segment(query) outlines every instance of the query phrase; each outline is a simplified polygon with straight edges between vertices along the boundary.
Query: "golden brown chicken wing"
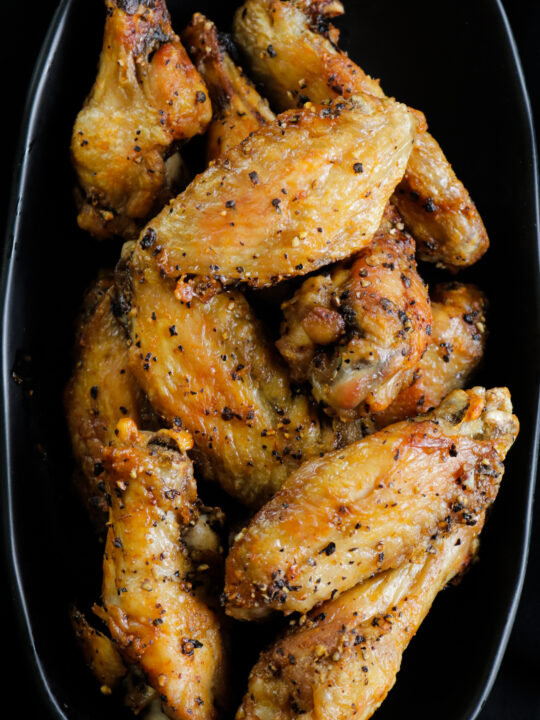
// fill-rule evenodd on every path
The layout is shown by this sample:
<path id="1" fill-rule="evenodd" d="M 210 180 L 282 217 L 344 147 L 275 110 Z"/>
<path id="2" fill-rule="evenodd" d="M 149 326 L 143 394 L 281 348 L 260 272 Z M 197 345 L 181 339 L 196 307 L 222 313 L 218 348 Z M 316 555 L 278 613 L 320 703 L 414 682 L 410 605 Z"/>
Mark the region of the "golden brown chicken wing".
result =
<path id="1" fill-rule="evenodd" d="M 301 275 L 328 263 L 346 257 L 368 244 L 380 223 L 387 201 L 403 174 L 412 145 L 413 120 L 406 107 L 392 101 L 365 96 L 321 106 L 312 106 L 282 114 L 276 121 L 258 130 L 200 175 L 146 227 L 135 252 L 169 277 L 177 278 L 189 274 L 221 280 L 226 284 L 241 282 L 260 287 L 272 284 L 286 277 Z"/>
<path id="2" fill-rule="evenodd" d="M 152 411 L 129 368 L 127 340 L 125 332 L 114 316 L 111 305 L 112 274 L 103 273 L 86 295 L 83 314 L 79 323 L 76 345 L 74 373 L 65 390 L 64 401 L 73 452 L 77 467 L 75 481 L 82 498 L 97 528 L 101 531 L 107 518 L 108 509 L 103 481 L 103 449 L 114 437 L 114 432 L 118 421 L 125 416 L 131 417 L 137 424 L 149 429 L 155 426 Z"/>
<path id="3" fill-rule="evenodd" d="M 179 299 L 174 282 L 163 279 L 148 263 L 140 267 L 132 257 L 118 272 L 118 285 L 121 289 L 126 321 L 133 341 L 129 351 L 131 369 L 156 411 L 170 426 L 185 427 L 193 434 L 196 458 L 206 478 L 218 480 L 226 491 L 243 502 L 257 508 L 273 494 L 306 457 L 312 457 L 342 444 L 343 440 L 328 421 L 321 423 L 313 405 L 306 396 L 292 392 L 287 371 L 243 295 L 237 289 L 218 293 L 205 301 L 194 295 L 188 300 Z M 187 284 L 181 293 L 190 290 Z"/>
<path id="4" fill-rule="evenodd" d="M 335 267 L 327 273 L 310 277 L 283 307 L 285 319 L 277 346 L 291 368 L 292 377 L 299 381 L 308 380 L 312 386 L 314 397 L 325 404 L 343 420 L 370 412 L 383 410 L 410 381 L 410 372 L 418 363 L 430 339 L 432 320 L 427 288 L 416 271 L 414 239 L 403 231 L 403 223 L 395 210 L 389 206 L 372 243 L 347 263 Z"/>
<path id="5" fill-rule="evenodd" d="M 71 146 L 73 162 L 82 191 L 78 221 L 80 226 L 101 239 L 114 235 L 135 236 L 146 218 L 169 198 L 170 179 L 166 159 L 174 150 L 174 143 L 186 140 L 205 129 L 211 117 L 211 107 L 205 86 L 171 27 L 165 0 L 156 0 L 151 3 L 133 0 L 106 0 L 107 17 L 97 79 L 74 124 Z M 169 172 L 175 164 L 169 163 Z"/>
<path id="6" fill-rule="evenodd" d="M 502 462 L 518 431 L 518 421 L 511 413 L 510 395 L 506 389 L 475 389 L 467 391 L 455 390 L 431 413 L 390 426 L 344 449 L 305 463 L 285 484 L 237 537 L 227 560 L 225 595 L 229 613 L 238 618 L 261 616 L 261 609 L 306 612 L 317 604 L 335 596 L 375 573 L 399 566 L 432 541 L 434 535 L 448 533 L 455 523 L 474 525 L 496 494 L 504 468 Z"/>
<path id="7" fill-rule="evenodd" d="M 218 619 L 192 592 L 189 577 L 192 567 L 184 540 L 185 534 L 196 518 L 196 487 L 191 464 L 184 452 L 192 445 L 189 433 L 166 430 L 153 433 L 139 432 L 132 420 L 125 418 L 119 422 L 117 441 L 104 450 L 104 475 L 111 506 L 104 562 L 103 607 L 96 611 L 108 627 L 110 633 L 125 661 L 138 667 L 151 687 L 158 693 L 167 716 L 176 720 L 214 719 L 225 700 L 225 655 Z"/>
<path id="8" fill-rule="evenodd" d="M 181 37 L 208 89 L 212 104 L 213 116 L 207 132 L 207 160 L 219 158 L 261 126 L 273 121 L 275 117 L 268 104 L 260 95 L 240 68 L 236 66 L 227 51 L 224 39 L 219 34 L 215 25 L 203 15 L 196 13 Z"/>
<path id="9" fill-rule="evenodd" d="M 366 719 L 371 717 L 393 686 L 400 667 L 403 652 L 429 610 L 436 595 L 452 578 L 466 567 L 475 551 L 475 540 L 483 519 L 474 527 L 463 526 L 454 530 L 444 539 L 434 543 L 429 552 L 417 561 L 378 575 L 335 599 L 323 604 L 264 652 L 250 674 L 247 692 L 235 720 L 292 720 L 299 717 L 311 720 L 329 717 L 333 720 Z"/>
<path id="10" fill-rule="evenodd" d="M 453 389 L 464 388 L 483 356 L 487 333 L 485 315 L 487 304 L 484 294 L 473 285 L 452 282 L 436 285 L 431 293 L 433 322 L 432 327 L 431 342 L 415 370 L 411 385 L 403 390 L 385 410 L 375 415 L 374 420 L 379 428 L 428 411 L 438 405 Z"/>
<path id="11" fill-rule="evenodd" d="M 250 69 L 256 79 L 263 83 L 266 94 L 279 110 L 301 106 L 308 101 L 319 103 L 327 98 L 344 97 L 360 92 L 385 97 L 378 81 L 371 78 L 345 54 L 337 48 L 339 32 L 328 23 L 332 17 L 342 14 L 344 8 L 339 0 L 248 0 L 236 13 L 234 24 L 235 39 L 249 59 Z M 417 242 L 420 257 L 452 269 L 458 269 L 476 262 L 485 252 L 489 243 L 483 223 L 468 193 L 456 176 L 438 144 L 425 129 L 419 116 L 415 144 L 404 178 L 392 198 Z"/>

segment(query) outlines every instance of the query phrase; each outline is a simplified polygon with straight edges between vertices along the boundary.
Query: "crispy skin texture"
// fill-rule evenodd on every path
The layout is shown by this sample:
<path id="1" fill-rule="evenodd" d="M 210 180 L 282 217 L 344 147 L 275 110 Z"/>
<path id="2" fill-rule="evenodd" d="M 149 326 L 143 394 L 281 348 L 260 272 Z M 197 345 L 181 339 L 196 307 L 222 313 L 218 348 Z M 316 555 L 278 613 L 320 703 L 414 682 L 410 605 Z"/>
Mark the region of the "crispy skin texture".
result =
<path id="1" fill-rule="evenodd" d="M 226 563 L 225 597 L 230 615 L 247 620 L 262 608 L 280 610 L 286 613 L 297 611 L 306 612 L 319 603 L 341 593 L 375 573 L 398 566 L 409 559 L 437 533 L 446 533 L 456 523 L 475 523 L 495 497 L 504 468 L 502 462 L 518 431 L 518 422 L 512 413 L 508 390 L 475 388 L 469 391 L 456 390 L 432 413 L 390 426 L 344 449 L 304 464 L 237 537 Z"/>
<path id="2" fill-rule="evenodd" d="M 235 65 L 219 36 L 216 26 L 202 14 L 197 12 L 182 35 L 182 39 L 209 91 L 213 110 L 212 120 L 207 131 L 207 160 L 211 160 L 219 158 L 261 126 L 273 121 L 275 117 L 268 104 L 259 94 L 253 85 L 240 68 Z"/>
<path id="3" fill-rule="evenodd" d="M 308 380 L 312 385 L 314 397 L 344 420 L 369 412 L 384 410 L 410 381 L 410 372 L 419 362 L 429 341 L 432 319 L 427 289 L 416 269 L 414 240 L 402 230 L 403 225 L 398 214 L 389 206 L 371 244 L 355 256 L 351 262 L 335 267 L 329 273 L 310 277 L 283 307 L 285 319 L 277 346 L 291 368 L 292 377 L 298 381 Z"/>
<path id="4" fill-rule="evenodd" d="M 119 420 L 128 414 L 138 425 L 151 429 L 155 424 L 151 411 L 145 398 L 129 368 L 127 341 L 125 331 L 115 318 L 111 308 L 112 275 L 103 273 L 85 296 L 84 309 L 79 324 L 76 342 L 74 371 L 64 393 L 64 403 L 73 452 L 77 467 L 75 478 L 77 487 L 94 523 L 102 531 L 108 511 L 103 484 L 103 449 L 114 437 L 114 431 Z"/>
<path id="5" fill-rule="evenodd" d="M 266 717 L 279 720 L 331 718 L 335 720 L 347 720 L 352 717 L 364 720 L 371 717 L 393 686 L 400 667 L 403 652 L 429 610 L 436 595 L 452 578 L 466 567 L 475 551 L 475 540 L 484 518 L 474 527 L 459 527 L 444 539 L 435 543 L 430 552 L 417 561 L 378 575 L 312 612 L 304 624 L 291 630 L 264 652 L 250 674 L 247 693 L 236 716 L 236 720 L 259 720 Z"/>
<path id="6" fill-rule="evenodd" d="M 305 458 L 315 456 L 341 445 L 342 438 L 329 421 L 321 423 L 313 405 L 305 395 L 292 393 L 288 372 L 242 294 L 235 290 L 219 293 L 202 302 L 196 294 L 187 301 L 181 300 L 188 286 L 175 294 L 175 283 L 159 277 L 158 273 L 146 263 L 140 267 L 132 256 L 118 272 L 118 282 L 132 343 L 129 353 L 129 365 L 138 381 L 147 393 L 154 409 L 170 425 L 185 427 L 193 434 L 196 458 L 205 477 L 219 482 L 226 491 L 246 504 L 257 508 L 273 494 Z"/>
<path id="7" fill-rule="evenodd" d="M 156 265 L 166 276 L 177 278 L 183 274 L 215 277 L 226 284 L 243 281 L 254 287 L 269 285 L 287 277 L 302 275 L 321 266 L 348 256 L 368 244 L 380 223 L 387 201 L 403 174 L 412 146 L 413 120 L 406 107 L 392 101 L 364 96 L 326 106 L 313 106 L 283 114 L 274 122 L 258 130 L 200 175 L 148 225 L 137 248 L 137 253 Z M 357 162 L 362 162 L 362 172 L 358 171 Z"/>
<path id="8" fill-rule="evenodd" d="M 73 607 L 70 612 L 70 619 L 77 641 L 89 668 L 100 684 L 104 692 L 109 692 L 116 687 L 126 674 L 127 670 L 119 653 L 111 639 L 93 628 L 82 613 Z"/>
<path id="9" fill-rule="evenodd" d="M 431 294 L 433 320 L 431 342 L 414 372 L 412 384 L 403 390 L 385 410 L 376 414 L 374 419 L 377 427 L 381 428 L 385 426 L 428 411 L 435 407 L 453 390 L 465 387 L 483 356 L 487 334 L 485 317 L 487 301 L 483 293 L 474 285 L 455 283 L 437 284 Z"/>
<path id="10" fill-rule="evenodd" d="M 187 579 L 192 568 L 187 549 L 181 539 L 196 517 L 196 488 L 191 462 L 183 452 L 191 446 L 189 434 L 163 430 L 157 433 L 140 433 L 132 421 L 124 418 L 119 424 L 119 440 L 104 451 L 105 480 L 111 499 L 110 515 L 103 570 L 103 607 L 99 612 L 125 661 L 138 666 L 151 686 L 159 693 L 166 714 L 175 720 L 213 720 L 224 702 L 225 680 L 225 656 L 218 619 L 193 593 Z"/>
<path id="11" fill-rule="evenodd" d="M 106 0 L 107 17 L 97 78 L 91 92 L 76 119 L 72 134 L 71 150 L 73 162 L 82 192 L 78 220 L 79 226 L 101 239 L 118 234 L 127 237 L 136 235 L 146 218 L 170 197 L 165 159 L 175 142 L 184 141 L 204 131 L 211 118 L 211 107 L 205 86 L 171 27 L 165 0 L 157 0 L 153 3 Z"/>
<path id="12" fill-rule="evenodd" d="M 258 81 L 262 82 L 267 95 L 279 110 L 303 105 L 305 101 L 320 102 L 327 98 L 346 97 L 359 92 L 367 92 L 379 97 L 385 96 L 377 81 L 370 77 L 346 55 L 337 49 L 338 31 L 328 23 L 328 19 L 344 12 L 341 3 L 316 0 L 293 0 L 289 3 L 278 0 L 248 0 L 236 13 L 234 24 L 234 38 L 249 59 L 250 70 Z M 470 265 L 478 260 L 487 250 L 489 242 L 482 220 L 463 184 L 459 181 L 436 141 L 426 130 L 419 119 L 415 143 L 405 175 L 393 199 L 417 243 L 420 257 L 453 270 Z"/>

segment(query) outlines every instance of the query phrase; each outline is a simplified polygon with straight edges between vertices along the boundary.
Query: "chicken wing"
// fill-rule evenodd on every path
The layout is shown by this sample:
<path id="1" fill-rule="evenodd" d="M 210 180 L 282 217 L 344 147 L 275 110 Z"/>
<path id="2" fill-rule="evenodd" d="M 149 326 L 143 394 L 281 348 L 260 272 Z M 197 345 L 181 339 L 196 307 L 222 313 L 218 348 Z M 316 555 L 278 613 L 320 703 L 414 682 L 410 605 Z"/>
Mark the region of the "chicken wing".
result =
<path id="1" fill-rule="evenodd" d="M 145 228 L 136 251 L 168 277 L 177 278 L 186 274 L 223 279 L 223 283 L 245 282 L 254 287 L 270 285 L 284 278 L 301 275 L 328 263 L 346 257 L 368 244 L 380 223 L 387 201 L 403 174 L 412 146 L 414 120 L 404 105 L 366 95 L 284 113 L 274 122 L 258 130 L 201 174 Z"/>
<path id="2" fill-rule="evenodd" d="M 196 518 L 196 487 L 191 464 L 184 452 L 192 445 L 189 433 L 164 430 L 154 433 L 139 432 L 133 420 L 125 418 L 119 422 L 117 441 L 103 451 L 104 475 L 111 506 L 104 562 L 103 607 L 95 610 L 108 626 L 110 634 L 127 663 L 136 665 L 159 696 L 167 716 L 176 720 L 213 720 L 225 702 L 225 654 L 218 619 L 193 593 L 188 578 L 192 567 L 183 537 Z"/>
<path id="3" fill-rule="evenodd" d="M 416 270 L 414 239 L 403 231 L 403 222 L 390 205 L 373 241 L 350 262 L 336 267 L 327 273 L 310 277 L 283 307 L 285 319 L 277 346 L 289 365 L 294 380 L 311 382 L 315 399 L 324 403 L 344 420 L 368 412 L 383 410 L 410 381 L 410 372 L 418 363 L 428 343 L 431 332 L 432 319 L 427 289 Z"/>
<path id="4" fill-rule="evenodd" d="M 429 610 L 436 595 L 452 578 L 466 567 L 475 551 L 476 538 L 482 523 L 483 517 L 476 527 L 458 527 L 441 541 L 434 542 L 430 551 L 417 561 L 378 575 L 317 609 L 264 652 L 250 674 L 248 689 L 235 720 L 258 720 L 265 718 L 280 720 L 332 718 L 332 720 L 366 719 L 371 717 L 393 686 L 401 664 L 402 654 Z"/>
<path id="5" fill-rule="evenodd" d="M 234 62 L 227 51 L 225 36 L 220 36 L 215 25 L 203 15 L 196 13 L 181 37 L 209 91 L 213 110 L 213 116 L 207 132 L 207 160 L 216 159 L 227 153 L 231 148 L 237 145 L 251 133 L 276 118 L 265 100 L 261 97 L 251 82 Z"/>
<path id="6" fill-rule="evenodd" d="M 343 13 L 343 7 L 339 0 L 247 0 L 237 12 L 234 21 L 234 38 L 249 59 L 250 70 L 258 81 L 262 82 L 267 95 L 279 110 L 301 106 L 308 101 L 319 103 L 327 98 L 346 97 L 359 92 L 385 97 L 378 81 L 371 78 L 345 54 L 337 48 L 339 33 L 328 20 Z M 454 270 L 475 263 L 487 249 L 489 242 L 483 223 L 468 193 L 456 176 L 438 144 L 425 129 L 419 117 L 414 148 L 411 154 L 405 175 L 392 199 L 416 240 L 420 257 Z"/>
<path id="7" fill-rule="evenodd" d="M 433 322 L 432 327 L 431 342 L 413 374 L 412 384 L 403 390 L 386 409 L 376 414 L 374 418 L 377 427 L 381 428 L 385 426 L 428 411 L 440 404 L 443 398 L 453 390 L 464 387 L 482 358 L 487 334 L 485 315 L 487 304 L 484 294 L 473 285 L 452 282 L 436 285 L 431 293 Z"/>
<path id="8" fill-rule="evenodd" d="M 431 542 L 434 535 L 447 533 L 457 523 L 474 525 L 496 494 L 504 468 L 502 462 L 518 431 L 518 421 L 511 413 L 510 395 L 506 389 L 475 388 L 469 391 L 455 390 L 431 413 L 390 426 L 344 449 L 306 463 L 295 473 L 237 537 L 226 562 L 225 598 L 228 612 L 239 620 L 261 615 L 261 609 L 306 612 L 317 604 L 341 593 L 375 573 L 399 566 Z"/>
<path id="9" fill-rule="evenodd" d="M 211 107 L 205 86 L 171 27 L 165 0 L 156 0 L 152 3 L 134 0 L 106 0 L 107 18 L 97 78 L 91 92 L 77 118 L 73 129 L 71 147 L 73 162 L 82 191 L 78 219 L 79 226 L 101 239 L 114 235 L 135 236 L 147 217 L 168 199 L 170 179 L 166 159 L 174 151 L 174 143 L 188 139 L 205 129 L 211 119 Z"/>
<path id="10" fill-rule="evenodd" d="M 152 411 L 129 368 L 127 340 L 124 329 L 116 320 L 111 307 L 112 274 L 103 273 L 86 295 L 82 317 L 79 323 L 74 371 L 65 391 L 64 401 L 73 452 L 77 468 L 75 476 L 76 485 L 95 525 L 99 530 L 103 530 L 108 511 L 103 480 L 103 449 L 113 438 L 117 423 L 123 416 L 130 416 L 137 424 L 149 429 L 156 427 Z"/>
<path id="11" fill-rule="evenodd" d="M 129 255 L 123 268 L 119 267 L 117 284 L 120 290 L 124 315 L 132 342 L 129 352 L 129 363 L 133 373 L 148 395 L 154 409 L 170 426 L 185 427 L 193 434 L 196 458 L 205 478 L 219 481 L 226 491 L 246 504 L 257 508 L 273 494 L 306 457 L 316 456 L 341 444 L 342 439 L 329 422 L 321 423 L 313 405 L 306 396 L 292 392 L 287 371 L 242 294 L 237 289 L 219 293 L 203 301 L 196 295 L 184 301 L 175 289 L 175 283 L 162 278 L 147 262 L 140 266 Z M 181 292 L 188 292 L 189 286 L 184 285 Z"/>

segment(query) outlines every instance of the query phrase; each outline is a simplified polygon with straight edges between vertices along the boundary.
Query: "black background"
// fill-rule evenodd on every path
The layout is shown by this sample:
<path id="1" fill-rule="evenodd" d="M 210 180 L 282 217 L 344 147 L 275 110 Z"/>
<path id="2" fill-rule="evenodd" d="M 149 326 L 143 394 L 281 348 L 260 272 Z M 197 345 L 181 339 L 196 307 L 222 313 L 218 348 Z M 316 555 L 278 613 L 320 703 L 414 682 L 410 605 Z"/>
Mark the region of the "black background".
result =
<path id="1" fill-rule="evenodd" d="M 540 528 L 536 522 L 533 533 L 527 577 L 514 628 L 502 666 L 490 697 L 479 720 L 540 720 Z M 33 3 L 11 1 L 3 6 L 2 73 L 3 94 L 2 109 L 2 147 L 5 189 L 2 195 L 2 217 L 6 218 L 11 178 L 15 171 L 14 165 L 27 88 L 38 52 L 58 0 L 40 0 Z M 540 126 L 540 0 L 506 0 L 505 5 L 521 57 L 537 126 Z M 4 616 L 7 620 L 7 640 L 3 654 L 8 663 L 7 677 L 4 673 L 4 686 L 8 696 L 17 700 L 21 718 L 40 717 L 47 719 L 28 673 L 15 629 L 15 622 L 10 620 L 13 613 L 8 603 Z M 459 692 L 459 674 L 456 674 L 456 692 Z M 537 500 L 537 516 L 540 508 Z"/>

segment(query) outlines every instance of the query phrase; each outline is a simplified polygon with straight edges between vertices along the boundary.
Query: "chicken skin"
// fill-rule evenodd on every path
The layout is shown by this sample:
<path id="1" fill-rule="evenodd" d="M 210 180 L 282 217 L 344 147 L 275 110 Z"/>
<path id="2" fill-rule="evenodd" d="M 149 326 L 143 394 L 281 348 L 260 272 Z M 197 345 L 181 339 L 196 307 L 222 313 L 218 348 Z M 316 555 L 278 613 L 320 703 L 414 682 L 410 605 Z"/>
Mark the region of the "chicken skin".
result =
<path id="1" fill-rule="evenodd" d="M 118 425 L 118 439 L 104 450 L 104 476 L 111 505 L 103 571 L 103 607 L 95 610 L 105 623 L 125 662 L 137 666 L 160 697 L 164 712 L 174 720 L 208 720 L 216 718 L 225 701 L 225 655 L 218 619 L 192 592 L 189 577 L 192 567 L 183 538 L 196 519 L 197 509 L 197 493 L 191 463 L 184 452 L 192 446 L 189 433 L 164 430 L 154 433 L 139 432 L 133 420 L 125 418 Z"/>
<path id="2" fill-rule="evenodd" d="M 300 717 L 310 720 L 329 718 L 333 720 L 365 720 L 373 715 L 393 686 L 401 664 L 402 655 L 430 608 L 436 595 L 457 574 L 467 566 L 475 552 L 476 538 L 483 522 L 483 515 L 475 527 L 459 526 L 443 539 L 434 542 L 429 552 L 417 560 L 394 570 L 382 573 L 350 590 L 340 597 L 325 603 L 302 619 L 302 624 L 293 628 L 264 652 L 250 674 L 247 691 L 235 720 L 291 720 Z"/>
<path id="3" fill-rule="evenodd" d="M 428 411 L 440 404 L 443 398 L 453 390 L 465 387 L 475 369 L 482 359 L 487 335 L 485 314 L 487 301 L 483 293 L 473 285 L 453 282 L 436 285 L 431 293 L 433 324 L 430 344 L 414 371 L 412 383 L 400 393 L 388 407 L 374 416 L 375 425 L 379 428 Z"/>
<path id="4" fill-rule="evenodd" d="M 414 240 L 403 231 L 403 222 L 390 205 L 372 243 L 358 254 L 348 263 L 337 266 L 327 273 L 310 277 L 283 307 L 285 319 L 277 346 L 291 368 L 291 376 L 298 381 L 308 380 L 312 386 L 314 397 L 344 420 L 361 413 L 383 411 L 410 381 L 410 372 L 420 361 L 431 335 L 432 318 L 427 290 L 416 269 Z"/>
<path id="5" fill-rule="evenodd" d="M 215 25 L 200 13 L 196 13 L 181 37 L 208 89 L 212 103 L 213 117 L 207 131 L 207 157 L 209 161 L 219 158 L 263 125 L 273 121 L 275 117 L 268 104 L 259 94 L 251 82 L 233 61 L 227 51 L 224 41 L 220 36 Z"/>
<path id="6" fill-rule="evenodd" d="M 248 137 L 200 175 L 145 228 L 136 251 L 168 277 L 178 278 L 187 275 L 213 278 L 225 284 L 245 282 L 254 287 L 271 285 L 287 277 L 302 275 L 321 266 L 346 257 L 368 244 L 379 225 L 389 197 L 403 175 L 412 146 L 413 120 L 406 107 L 392 101 L 365 96 L 287 112 Z"/>
<path id="7" fill-rule="evenodd" d="M 247 0 L 234 17 L 234 38 L 250 61 L 249 69 L 264 88 L 265 93 L 278 110 L 301 106 L 308 101 L 319 103 L 328 98 L 346 97 L 359 92 L 385 97 L 378 81 L 370 77 L 345 54 L 337 48 L 339 33 L 329 22 L 331 18 L 342 14 L 344 8 L 339 0 Z M 483 223 L 467 191 L 456 176 L 435 139 L 426 131 L 419 113 L 414 148 L 411 154 L 405 175 L 393 198 L 409 230 L 416 239 L 420 258 L 454 270 L 470 265 L 478 260 L 487 250 L 489 242 Z"/>
<path id="8" fill-rule="evenodd" d="M 108 508 L 103 481 L 103 449 L 114 437 L 114 432 L 118 421 L 125 416 L 130 417 L 139 425 L 151 430 L 155 425 L 152 410 L 129 368 L 128 346 L 125 331 L 114 316 L 111 305 L 112 274 L 103 273 L 86 295 L 82 317 L 79 322 L 74 372 L 65 390 L 64 402 L 74 457 L 77 466 L 75 481 L 80 494 L 97 529 L 102 531 L 107 518 Z"/>
<path id="9" fill-rule="evenodd" d="M 152 3 L 133 0 L 106 0 L 107 15 L 103 45 L 96 82 L 76 120 L 72 134 L 71 149 L 73 162 L 81 188 L 78 220 L 79 226 L 101 239 L 116 235 L 135 237 L 146 219 L 169 199 L 176 161 L 165 162 L 174 151 L 176 144 L 204 131 L 211 118 L 211 106 L 205 85 L 189 59 L 179 39 L 172 30 L 165 0 L 156 0 Z"/>
<path id="10" fill-rule="evenodd" d="M 474 526 L 485 509 L 495 498 L 504 468 L 502 462 L 518 431 L 518 421 L 511 413 L 510 395 L 506 389 L 475 388 L 469 391 L 455 390 L 431 413 L 390 426 L 345 448 L 304 464 L 238 535 L 226 562 L 225 597 L 229 614 L 242 620 L 261 616 L 263 610 L 280 610 L 287 614 L 294 611 L 306 612 L 319 603 L 334 597 L 374 574 L 401 565 L 430 543 L 433 535 L 447 534 L 456 523 Z"/>

